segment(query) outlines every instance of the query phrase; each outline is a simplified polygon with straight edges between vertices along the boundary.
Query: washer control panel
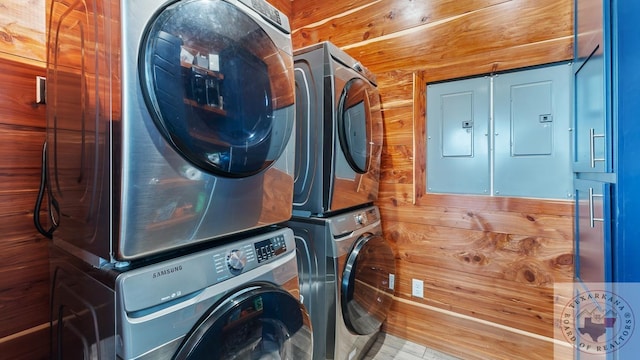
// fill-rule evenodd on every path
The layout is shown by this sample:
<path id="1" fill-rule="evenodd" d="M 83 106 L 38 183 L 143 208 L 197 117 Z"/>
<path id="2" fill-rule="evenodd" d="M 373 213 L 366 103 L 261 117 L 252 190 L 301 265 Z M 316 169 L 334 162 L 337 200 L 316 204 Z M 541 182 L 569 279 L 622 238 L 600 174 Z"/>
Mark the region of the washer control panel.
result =
<path id="1" fill-rule="evenodd" d="M 330 224 L 331 228 L 331 233 L 335 236 L 339 237 L 357 230 L 374 224 L 380 220 L 380 216 L 378 208 L 374 206 L 365 208 L 334 216 L 327 220 Z"/>
<path id="2" fill-rule="evenodd" d="M 254 243 L 258 264 L 280 254 L 286 252 L 287 249 L 285 240 L 284 235 L 279 235 L 266 240 Z"/>
<path id="3" fill-rule="evenodd" d="M 234 278 L 266 264 L 283 258 L 295 252 L 295 242 L 293 231 L 288 228 L 281 228 L 274 231 L 249 237 L 194 253 L 124 272 L 118 276 L 116 281 L 121 295 L 125 311 L 135 314 L 139 311 L 191 294 L 195 294 L 199 291 L 208 287 Z"/>
<path id="4" fill-rule="evenodd" d="M 367 214 L 366 212 L 362 212 L 354 215 L 354 220 L 355 224 L 363 226 L 366 226 L 368 223 Z"/>

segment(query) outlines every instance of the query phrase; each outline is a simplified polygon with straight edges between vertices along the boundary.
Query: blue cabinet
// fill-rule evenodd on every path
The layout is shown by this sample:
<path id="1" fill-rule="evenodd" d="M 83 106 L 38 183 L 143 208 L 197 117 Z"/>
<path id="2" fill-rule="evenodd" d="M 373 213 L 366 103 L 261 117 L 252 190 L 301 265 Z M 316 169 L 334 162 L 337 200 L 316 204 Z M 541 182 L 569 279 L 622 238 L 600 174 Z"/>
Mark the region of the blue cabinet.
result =
<path id="1" fill-rule="evenodd" d="M 574 79 L 574 162 L 576 201 L 576 276 L 583 282 L 597 281 L 616 282 L 640 282 L 640 227 L 637 223 L 640 215 L 640 73 L 637 68 L 640 57 L 640 31 L 638 25 L 640 2 L 633 0 L 576 0 Z"/>
<path id="2" fill-rule="evenodd" d="M 603 260 L 611 257 L 611 242 L 604 240 L 610 238 L 611 223 L 605 219 L 611 218 L 611 184 L 607 182 L 577 179 L 575 183 L 576 205 L 575 215 L 576 219 L 576 235 L 580 240 L 576 245 L 576 251 L 578 255 L 576 259 L 576 276 L 585 283 L 597 283 L 610 282 L 612 273 L 611 263 Z"/>
<path id="3" fill-rule="evenodd" d="M 608 90 L 611 86 L 611 78 L 609 70 L 611 66 L 611 33 L 607 27 L 610 25 L 610 0 L 576 0 L 575 5 L 574 72 L 574 90 L 575 102 L 574 113 L 577 120 L 574 126 L 574 162 L 573 167 L 575 172 L 594 172 L 603 173 L 612 171 L 611 137 L 612 133 L 611 123 L 611 100 Z"/>
<path id="4" fill-rule="evenodd" d="M 603 173 L 612 171 L 611 144 L 611 102 L 606 91 L 607 72 L 605 70 L 605 65 L 608 61 L 602 52 L 600 47 L 596 47 L 589 56 L 576 62 L 574 78 L 575 96 L 575 105 L 574 112 L 577 120 L 574 127 L 574 142 L 575 146 L 573 167 L 575 172 L 596 172 Z"/>
<path id="5" fill-rule="evenodd" d="M 623 1 L 613 0 L 596 1 L 592 0 L 575 0 L 576 19 L 574 83 L 575 87 L 574 159 L 576 198 L 576 275 L 580 281 L 591 281 L 640 282 L 640 262 L 636 259 L 640 254 L 640 226 L 636 225 L 640 209 L 640 73 L 637 65 L 640 60 L 640 34 L 637 23 L 640 12 L 640 2 L 628 0 Z M 603 208 L 595 221 L 586 215 L 589 204 Z M 601 252 L 600 261 L 595 261 L 597 254 L 593 251 L 595 232 L 600 238 L 597 242 L 599 247 L 610 250 Z M 601 277 L 593 276 L 599 272 Z"/>
<path id="6" fill-rule="evenodd" d="M 640 58 L 640 31 L 638 26 L 639 0 L 575 0 L 574 118 L 574 141 L 573 168 L 575 173 L 576 219 L 575 223 L 576 281 L 574 291 L 581 310 L 575 313 L 576 330 L 574 340 L 578 350 L 574 352 L 576 359 L 592 359 L 594 353 L 598 359 L 635 359 L 640 351 L 640 335 L 630 330 L 636 326 L 631 309 L 637 314 L 640 307 L 640 225 L 638 219 L 640 212 L 640 73 L 637 69 Z M 595 293 L 607 294 L 609 302 L 599 301 L 585 295 Z M 583 344 L 591 344 L 591 350 L 603 348 L 591 354 Z M 601 321 L 592 322 L 592 315 Z M 620 308 L 619 303 L 627 304 Z"/>

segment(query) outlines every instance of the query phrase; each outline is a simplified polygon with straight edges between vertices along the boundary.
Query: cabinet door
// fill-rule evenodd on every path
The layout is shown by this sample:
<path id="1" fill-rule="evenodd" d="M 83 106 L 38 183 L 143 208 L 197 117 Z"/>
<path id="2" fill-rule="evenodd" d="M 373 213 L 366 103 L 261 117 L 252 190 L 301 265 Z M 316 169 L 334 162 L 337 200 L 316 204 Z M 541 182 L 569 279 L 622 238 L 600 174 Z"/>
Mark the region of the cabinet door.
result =
<path id="1" fill-rule="evenodd" d="M 610 108 L 609 93 L 606 89 L 608 78 L 605 71 L 607 59 L 601 54 L 593 53 L 582 65 L 574 75 L 575 96 L 574 157 L 574 172 L 611 172 Z"/>
<path id="2" fill-rule="evenodd" d="M 587 180 L 575 180 L 576 200 L 576 234 L 575 238 L 576 244 L 576 276 L 585 283 L 597 283 L 611 281 L 611 254 L 610 231 L 610 214 L 611 184 Z"/>
<path id="3" fill-rule="evenodd" d="M 574 61 L 575 77 L 574 82 L 575 105 L 574 112 L 575 116 L 574 139 L 574 172 L 612 172 L 611 137 L 611 117 L 610 72 L 605 69 L 610 69 L 611 61 L 610 21 L 607 20 L 610 15 L 610 0 L 575 0 L 575 56 Z"/>

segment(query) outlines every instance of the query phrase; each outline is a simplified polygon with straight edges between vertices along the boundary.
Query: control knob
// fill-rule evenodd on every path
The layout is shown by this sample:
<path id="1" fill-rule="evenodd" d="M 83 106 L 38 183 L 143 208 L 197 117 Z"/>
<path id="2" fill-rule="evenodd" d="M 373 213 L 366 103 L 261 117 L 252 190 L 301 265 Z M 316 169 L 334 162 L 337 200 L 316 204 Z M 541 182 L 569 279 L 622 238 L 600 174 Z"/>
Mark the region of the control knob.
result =
<path id="1" fill-rule="evenodd" d="M 227 264 L 229 268 L 233 271 L 241 271 L 245 266 L 247 262 L 247 258 L 244 252 L 240 250 L 235 249 L 230 252 L 227 257 Z"/>
<path id="2" fill-rule="evenodd" d="M 367 220 L 366 213 L 360 213 L 356 215 L 355 216 L 355 221 L 357 225 L 361 225 L 363 226 L 367 225 Z"/>

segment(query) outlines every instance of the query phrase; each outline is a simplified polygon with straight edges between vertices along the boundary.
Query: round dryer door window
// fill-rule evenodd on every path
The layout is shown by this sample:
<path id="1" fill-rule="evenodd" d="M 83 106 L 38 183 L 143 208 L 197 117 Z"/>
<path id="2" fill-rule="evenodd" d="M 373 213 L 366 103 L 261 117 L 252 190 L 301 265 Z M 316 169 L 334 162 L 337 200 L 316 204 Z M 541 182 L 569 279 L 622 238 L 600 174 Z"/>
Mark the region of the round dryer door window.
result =
<path id="1" fill-rule="evenodd" d="M 274 43 L 268 32 L 274 32 L 264 20 L 244 9 L 242 4 L 234 5 L 224 1 L 208 0 L 184 0 L 175 2 L 158 12 L 147 28 L 140 50 L 139 73 L 146 104 L 157 127 L 166 141 L 188 161 L 206 172 L 229 177 L 243 177 L 253 175 L 267 168 L 280 157 L 290 138 L 294 123 L 294 87 L 292 57 L 279 49 Z"/>
<path id="2" fill-rule="evenodd" d="M 358 173 L 364 173 L 368 170 L 371 155 L 372 133 L 371 128 L 372 124 L 369 94 L 371 85 L 362 79 L 358 78 L 354 78 L 347 82 L 341 96 L 338 111 L 338 133 L 342 150 L 350 166 Z"/>
<path id="3" fill-rule="evenodd" d="M 341 282 L 341 303 L 343 318 L 348 329 L 356 334 L 367 335 L 379 330 L 389 311 L 393 295 L 393 290 L 390 286 L 389 275 L 395 273 L 395 257 L 391 248 L 381 236 L 370 234 L 362 237 L 357 241 L 347 259 Z"/>
<path id="4" fill-rule="evenodd" d="M 270 359 L 293 360 L 311 360 L 312 352 L 312 335 L 309 317 L 299 301 L 286 291 L 269 284 L 252 284 L 219 301 L 199 322 L 185 338 L 174 357 L 175 360 L 198 359 L 222 360 L 229 359 Z"/>

